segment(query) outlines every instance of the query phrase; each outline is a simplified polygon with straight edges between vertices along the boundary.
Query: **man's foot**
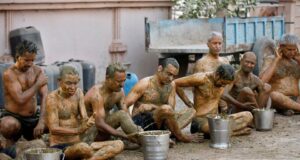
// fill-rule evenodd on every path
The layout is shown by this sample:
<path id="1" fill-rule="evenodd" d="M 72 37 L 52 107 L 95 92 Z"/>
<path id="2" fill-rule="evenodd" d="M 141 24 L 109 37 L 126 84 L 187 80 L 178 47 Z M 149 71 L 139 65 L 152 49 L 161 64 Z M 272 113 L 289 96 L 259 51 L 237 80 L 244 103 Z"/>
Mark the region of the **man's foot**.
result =
<path id="1" fill-rule="evenodd" d="M 136 143 L 131 142 L 127 140 L 123 140 L 124 145 L 124 149 L 127 150 L 136 150 L 140 148 L 140 145 Z"/>
<path id="2" fill-rule="evenodd" d="M 202 133 L 198 133 L 200 132 L 188 135 L 186 135 L 181 139 L 177 139 L 180 141 L 185 143 L 189 143 L 191 142 L 196 143 L 200 143 L 204 141 L 204 134 Z"/>
<path id="3" fill-rule="evenodd" d="M 285 110 L 277 109 L 277 112 L 280 114 L 287 116 L 291 116 L 295 114 L 295 112 L 293 110 L 289 109 Z"/>
<path id="4" fill-rule="evenodd" d="M 169 143 L 169 148 L 173 148 L 176 144 L 176 142 L 170 138 Z"/>

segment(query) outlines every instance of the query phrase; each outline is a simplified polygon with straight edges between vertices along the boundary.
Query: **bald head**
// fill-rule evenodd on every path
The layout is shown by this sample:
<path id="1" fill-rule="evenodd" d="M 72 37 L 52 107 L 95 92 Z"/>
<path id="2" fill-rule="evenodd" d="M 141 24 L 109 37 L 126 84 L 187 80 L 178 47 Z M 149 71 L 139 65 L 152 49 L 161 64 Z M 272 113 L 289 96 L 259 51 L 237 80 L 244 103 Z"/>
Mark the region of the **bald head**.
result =
<path id="1" fill-rule="evenodd" d="M 253 70 L 256 64 L 256 56 L 254 52 L 247 52 L 245 53 L 244 53 L 243 57 L 240 63 L 241 69 L 244 73 L 251 73 Z"/>
<path id="2" fill-rule="evenodd" d="M 254 52 L 249 52 L 251 51 L 244 53 L 243 58 L 241 59 L 249 58 L 254 59 L 256 62 L 256 56 Z"/>

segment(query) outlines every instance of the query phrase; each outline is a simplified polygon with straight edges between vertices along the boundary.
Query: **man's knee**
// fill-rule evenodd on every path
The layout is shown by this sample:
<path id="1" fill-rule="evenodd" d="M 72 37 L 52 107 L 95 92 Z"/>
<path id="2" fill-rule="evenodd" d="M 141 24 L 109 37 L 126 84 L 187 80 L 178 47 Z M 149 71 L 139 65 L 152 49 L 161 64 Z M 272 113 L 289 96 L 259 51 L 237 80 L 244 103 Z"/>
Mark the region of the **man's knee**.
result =
<path id="1" fill-rule="evenodd" d="M 284 94 L 274 91 L 270 93 L 270 96 L 272 100 L 276 99 L 275 100 L 285 95 L 282 95 Z"/>
<path id="2" fill-rule="evenodd" d="M 129 114 L 123 110 L 119 110 L 121 111 L 118 111 L 118 115 L 121 120 L 128 119 L 126 118 L 131 118 Z"/>
<path id="3" fill-rule="evenodd" d="M 160 112 L 163 114 L 174 114 L 173 108 L 169 105 L 162 105 L 160 109 Z"/>
<path id="4" fill-rule="evenodd" d="M 124 149 L 124 143 L 120 140 L 115 140 L 117 141 L 114 141 L 113 145 L 115 155 L 116 154 L 117 154 L 123 151 Z"/>
<path id="5" fill-rule="evenodd" d="M 3 136 L 8 139 L 17 138 L 15 137 L 19 134 L 21 127 L 21 125 L 19 121 L 13 117 L 9 116 L 8 116 L 1 118 L 0 127 L 0 131 Z"/>
<path id="6" fill-rule="evenodd" d="M 264 92 L 269 93 L 271 92 L 271 87 L 272 89 L 271 85 L 267 84 L 269 83 L 264 83 L 264 84 L 263 88 Z"/>
<path id="7" fill-rule="evenodd" d="M 243 111 L 245 112 L 239 112 L 242 114 L 243 118 L 244 119 L 246 123 L 251 123 L 253 121 L 253 117 L 252 113 L 248 111 Z"/>
<path id="8" fill-rule="evenodd" d="M 245 88 L 241 89 L 240 94 L 242 94 L 250 96 L 254 96 L 255 95 L 253 91 L 248 87 L 243 87 Z"/>

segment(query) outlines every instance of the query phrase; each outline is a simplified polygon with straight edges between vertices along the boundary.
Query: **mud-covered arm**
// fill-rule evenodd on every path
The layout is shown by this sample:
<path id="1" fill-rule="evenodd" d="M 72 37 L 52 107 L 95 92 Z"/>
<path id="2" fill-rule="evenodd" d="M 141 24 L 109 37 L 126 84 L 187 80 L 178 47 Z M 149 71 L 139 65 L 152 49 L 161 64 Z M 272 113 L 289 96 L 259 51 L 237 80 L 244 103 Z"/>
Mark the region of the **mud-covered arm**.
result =
<path id="1" fill-rule="evenodd" d="M 275 58 L 269 57 L 271 58 L 266 58 L 263 63 L 262 71 L 260 72 L 259 77 L 264 83 L 269 83 L 269 82 L 274 74 L 274 73 L 276 70 L 277 66 L 279 62 L 282 58 L 282 54 L 280 50 L 276 51 L 276 56 Z"/>
<path id="2" fill-rule="evenodd" d="M 39 93 L 41 97 L 40 114 L 39 120 L 38 123 L 34 129 L 34 137 L 36 137 L 36 138 L 42 135 L 45 129 L 45 124 L 46 126 L 45 121 L 46 99 L 48 90 L 47 85 L 45 85 L 40 88 Z"/>
<path id="3" fill-rule="evenodd" d="M 125 99 L 125 105 L 128 107 L 136 103 L 140 97 L 142 97 L 143 94 L 147 87 L 147 81 L 144 79 L 141 80 L 134 86 Z"/>
<path id="4" fill-rule="evenodd" d="M 9 94 L 15 99 L 13 100 L 19 104 L 23 104 L 29 101 L 37 92 L 40 88 L 42 86 L 46 84 L 47 82 L 47 78 L 45 78 L 44 74 L 37 74 L 39 75 L 37 81 L 28 89 L 24 91 L 23 91 L 21 86 L 18 80 L 16 75 L 10 70 L 8 70 L 4 73 L 3 77 L 4 85 L 8 93 Z M 22 105 L 18 105 L 21 107 L 22 107 Z"/>
<path id="5" fill-rule="evenodd" d="M 76 135 L 80 134 L 80 128 L 70 128 L 62 127 L 59 125 L 58 106 L 59 105 L 58 100 L 53 96 L 47 96 L 46 105 L 46 122 L 50 132 L 50 134 L 59 135 L 68 135 L 73 136 L 71 135 Z"/>
<path id="6" fill-rule="evenodd" d="M 188 107 L 192 108 L 193 106 L 193 104 L 185 93 L 183 89 L 184 88 L 178 87 L 176 87 L 176 92 L 177 94 L 180 98 Z"/>
<path id="7" fill-rule="evenodd" d="M 126 137 L 128 136 L 123 133 L 118 131 L 105 122 L 105 116 L 104 101 L 103 97 L 98 95 L 96 98 L 96 96 L 91 98 L 90 100 L 93 107 L 93 110 L 95 114 L 95 124 L 98 130 L 104 131 L 105 132 L 111 135 L 123 138 L 128 138 Z"/>
<path id="8" fill-rule="evenodd" d="M 128 113 L 129 113 L 128 108 L 125 103 L 125 93 L 123 91 L 119 94 L 121 94 L 121 98 L 119 102 L 116 103 L 118 104 L 116 104 L 118 108 L 119 108 L 123 110 Z"/>
<path id="9" fill-rule="evenodd" d="M 81 122 L 81 127 L 83 131 L 87 130 L 89 126 L 87 124 L 88 118 L 86 109 L 84 101 L 84 95 L 82 91 L 80 91 L 82 90 L 78 88 L 77 90 L 78 106 L 80 108 L 78 108 L 80 112 Z"/>
<path id="10" fill-rule="evenodd" d="M 172 85 L 172 89 L 170 94 L 169 97 L 168 102 L 171 107 L 175 110 L 176 102 L 176 87 L 174 82 L 172 82 L 171 85 Z"/>
<path id="11" fill-rule="evenodd" d="M 174 80 L 176 87 L 193 87 L 201 85 L 205 83 L 206 82 L 206 78 L 204 73 L 198 73 L 184 77 L 180 78 Z"/>
<path id="12" fill-rule="evenodd" d="M 227 102 L 230 103 L 239 108 L 244 108 L 244 107 L 243 103 L 242 103 L 238 101 L 229 94 L 229 93 L 233 87 L 234 83 L 233 81 L 233 83 L 226 85 L 225 90 L 224 88 L 224 92 L 221 98 Z"/>

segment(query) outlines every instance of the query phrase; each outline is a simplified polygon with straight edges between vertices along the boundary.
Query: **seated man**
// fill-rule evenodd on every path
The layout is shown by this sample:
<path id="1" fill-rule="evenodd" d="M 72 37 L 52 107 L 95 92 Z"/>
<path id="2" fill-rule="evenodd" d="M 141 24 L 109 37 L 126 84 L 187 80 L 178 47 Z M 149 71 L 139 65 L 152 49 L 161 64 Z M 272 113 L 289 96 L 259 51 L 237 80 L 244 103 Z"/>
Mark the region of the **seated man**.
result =
<path id="1" fill-rule="evenodd" d="M 262 69 L 259 76 L 263 82 L 268 83 L 272 86 L 272 91 L 270 95 L 274 109 L 275 108 L 280 112 L 281 112 L 285 115 L 293 115 L 294 111 L 300 112 L 300 102 L 296 100 L 299 95 L 299 90 L 300 68 L 300 54 L 297 45 L 299 42 L 298 38 L 294 35 L 286 34 L 281 39 L 279 42 L 279 48 L 276 52 L 275 58 L 274 56 L 265 57 L 264 60 Z"/>
<path id="2" fill-rule="evenodd" d="M 133 135 L 142 129 L 136 125 L 135 125 L 130 116 L 124 103 L 125 95 L 123 89 L 124 83 L 126 79 L 126 72 L 125 67 L 118 63 L 114 64 L 110 64 L 106 69 L 106 80 L 100 84 L 96 85 L 89 90 L 85 96 L 85 104 L 87 108 L 88 113 L 92 113 L 95 112 L 96 126 L 99 132 L 95 140 L 96 141 L 100 141 L 109 139 L 110 135 L 126 139 L 130 138 L 125 134 L 129 134 Z M 120 126 L 125 133 L 116 130 Z M 115 111 L 117 109 L 113 107 L 119 108 Z"/>
<path id="3" fill-rule="evenodd" d="M 184 142 L 199 141 L 200 137 L 198 134 L 194 135 L 184 135 L 181 131 L 181 129 L 188 125 L 196 112 L 191 108 L 187 109 L 179 115 L 175 113 L 175 85 L 172 81 L 177 74 L 178 74 L 179 66 L 178 62 L 173 58 L 166 58 L 158 68 L 156 74 L 152 76 L 144 78 L 137 83 L 125 99 L 126 106 L 130 106 L 134 104 L 133 112 L 132 114 L 134 122 L 145 130 L 149 130 L 164 129 L 168 128 L 175 137 L 180 141 Z"/>
<path id="4" fill-rule="evenodd" d="M 59 79 L 59 88 L 49 94 L 47 98 L 46 107 L 47 113 L 46 118 L 50 133 L 49 136 L 50 146 L 56 148 L 63 149 L 66 157 L 66 159 L 82 159 L 86 158 L 97 159 L 107 159 L 112 157 L 119 153 L 123 150 L 123 141 L 113 141 L 93 143 L 89 146 L 88 144 L 81 142 L 80 138 L 80 134 L 84 133 L 93 123 L 94 119 L 93 115 L 88 121 L 86 110 L 84 103 L 84 97 L 82 92 L 77 86 L 80 80 L 77 71 L 73 67 L 67 66 L 62 66 Z"/>
<path id="5" fill-rule="evenodd" d="M 255 108 L 262 108 L 266 107 L 266 103 L 268 99 L 270 92 L 271 88 L 269 84 L 264 84 L 257 76 L 252 73 L 256 63 L 256 55 L 252 52 L 246 52 L 241 60 L 240 65 L 241 68 L 235 73 L 235 78 L 232 84 L 226 86 L 223 96 L 223 99 L 232 104 L 230 108 L 230 113 L 237 113 L 243 111 L 251 111 Z"/>
<path id="6" fill-rule="evenodd" d="M 224 91 L 224 87 L 228 84 L 232 83 L 234 79 L 234 71 L 233 67 L 227 64 L 221 64 L 216 71 L 212 72 L 200 73 L 196 73 L 192 75 L 184 77 L 174 80 L 177 87 L 194 87 L 194 107 L 196 111 L 196 115 L 192 122 L 191 129 L 191 133 L 202 132 L 208 134 L 209 130 L 208 122 L 206 116 L 210 114 L 218 114 L 218 104 L 221 97 Z M 246 127 L 252 123 L 253 116 L 252 116 L 251 112 L 246 111 L 230 115 L 233 118 L 234 122 L 232 129 L 233 131 L 233 135 L 237 135 L 248 134 L 251 132 L 251 128 Z"/>
<path id="7" fill-rule="evenodd" d="M 9 67 L 3 74 L 4 89 L 5 109 L 2 113 L 1 117 L 0 130 L 1 134 L 5 137 L 6 141 L 4 147 L 5 149 L 1 151 L 7 153 L 13 158 L 15 158 L 15 150 L 12 145 L 23 135 L 24 139 L 30 140 L 39 137 L 43 134 L 45 128 L 44 119 L 44 109 L 47 92 L 47 78 L 42 71 L 42 69 L 34 64 L 34 61 L 36 57 L 37 49 L 36 45 L 34 43 L 24 40 L 16 47 L 15 64 Z M 37 106 L 36 94 L 40 93 L 42 101 L 41 102 L 40 111 Z M 9 149 L 11 145 L 12 149 Z"/>

